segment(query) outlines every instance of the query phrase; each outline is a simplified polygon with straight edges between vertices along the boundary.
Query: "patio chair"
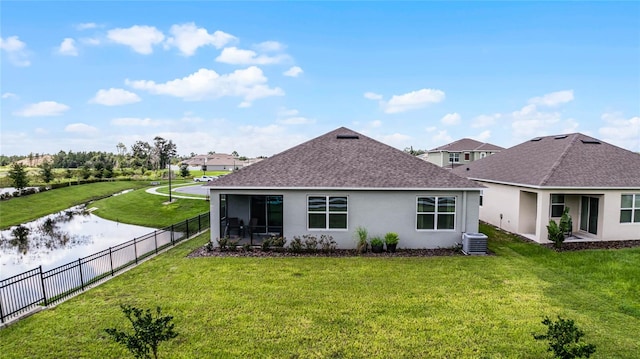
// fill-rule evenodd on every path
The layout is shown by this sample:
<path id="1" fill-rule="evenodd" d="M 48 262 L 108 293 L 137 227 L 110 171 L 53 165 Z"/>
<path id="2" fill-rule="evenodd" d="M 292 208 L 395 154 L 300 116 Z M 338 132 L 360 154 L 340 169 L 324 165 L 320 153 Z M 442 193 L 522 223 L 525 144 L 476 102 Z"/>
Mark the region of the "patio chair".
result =
<path id="1" fill-rule="evenodd" d="M 249 224 L 248 228 L 250 236 L 251 242 L 253 239 L 253 235 L 257 228 L 258 220 L 257 218 L 251 218 Z"/>
<path id="2" fill-rule="evenodd" d="M 237 217 L 232 217 L 228 218 L 225 232 L 227 236 L 231 237 L 232 236 L 232 232 L 235 231 L 237 235 L 238 236 L 242 236 L 242 233 L 241 226 Z"/>

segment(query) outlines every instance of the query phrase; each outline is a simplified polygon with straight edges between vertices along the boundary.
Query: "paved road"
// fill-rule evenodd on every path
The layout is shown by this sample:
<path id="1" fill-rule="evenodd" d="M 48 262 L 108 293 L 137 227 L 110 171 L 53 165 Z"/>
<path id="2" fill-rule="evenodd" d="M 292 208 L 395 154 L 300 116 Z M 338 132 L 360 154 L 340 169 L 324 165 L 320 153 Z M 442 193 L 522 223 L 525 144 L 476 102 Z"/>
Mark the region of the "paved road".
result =
<path id="1" fill-rule="evenodd" d="M 176 186 L 172 187 L 172 197 L 178 198 L 197 199 L 202 200 L 207 199 L 203 197 L 197 197 L 189 196 L 194 194 L 201 195 L 208 195 L 208 189 L 201 184 L 196 184 L 194 185 L 188 185 Z M 147 189 L 146 192 L 152 194 L 164 196 L 168 197 L 170 194 L 166 194 L 157 192 L 158 188 L 165 188 L 169 186 L 160 186 Z M 174 194 L 176 193 L 182 193 L 180 194 Z"/>

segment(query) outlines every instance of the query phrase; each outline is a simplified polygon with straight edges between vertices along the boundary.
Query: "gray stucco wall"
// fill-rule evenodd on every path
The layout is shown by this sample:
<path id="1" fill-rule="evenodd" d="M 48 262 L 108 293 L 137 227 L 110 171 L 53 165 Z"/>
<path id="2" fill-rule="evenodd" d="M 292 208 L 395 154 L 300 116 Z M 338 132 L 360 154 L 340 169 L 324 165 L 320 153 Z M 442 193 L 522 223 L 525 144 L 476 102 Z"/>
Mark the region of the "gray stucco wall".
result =
<path id="1" fill-rule="evenodd" d="M 355 231 L 358 226 L 364 226 L 371 235 L 383 235 L 388 232 L 397 232 L 400 237 L 399 248 L 428 248 L 449 247 L 461 242 L 462 232 L 478 232 L 479 206 L 479 191 L 331 191 L 285 190 L 268 191 L 252 190 L 223 190 L 211 189 L 211 240 L 215 243 L 219 229 L 219 194 L 268 195 L 283 195 L 284 236 L 289 240 L 296 236 L 307 234 L 314 234 L 318 236 L 325 234 L 333 237 L 339 248 L 355 248 Z M 344 230 L 307 230 L 307 197 L 310 195 L 348 196 L 348 228 Z M 441 231 L 416 231 L 416 198 L 423 196 L 456 196 L 456 219 L 455 230 Z M 241 202 L 237 208 L 229 207 L 230 214 L 242 218 L 240 211 L 247 209 Z"/>

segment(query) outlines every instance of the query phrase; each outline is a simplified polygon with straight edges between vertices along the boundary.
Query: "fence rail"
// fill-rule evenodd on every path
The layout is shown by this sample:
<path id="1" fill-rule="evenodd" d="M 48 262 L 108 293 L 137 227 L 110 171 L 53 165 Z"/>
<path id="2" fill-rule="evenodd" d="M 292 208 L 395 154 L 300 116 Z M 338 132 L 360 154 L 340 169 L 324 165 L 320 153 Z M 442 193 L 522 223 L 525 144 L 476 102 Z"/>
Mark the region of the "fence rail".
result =
<path id="1" fill-rule="evenodd" d="M 208 212 L 155 231 L 55 268 L 43 271 L 42 266 L 22 273 L 0 281 L 0 323 L 4 323 L 29 311 L 40 305 L 46 306 L 59 302 L 80 291 L 137 263 L 142 259 L 155 255 L 163 249 L 176 244 L 210 227 L 210 218 Z"/>

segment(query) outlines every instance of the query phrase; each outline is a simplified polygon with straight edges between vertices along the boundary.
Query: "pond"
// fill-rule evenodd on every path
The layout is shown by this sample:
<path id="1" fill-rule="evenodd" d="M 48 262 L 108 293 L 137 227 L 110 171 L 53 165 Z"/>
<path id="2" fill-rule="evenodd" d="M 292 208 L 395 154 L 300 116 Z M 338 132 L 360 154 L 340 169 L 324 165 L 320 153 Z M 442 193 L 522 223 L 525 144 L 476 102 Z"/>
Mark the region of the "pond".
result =
<path id="1" fill-rule="evenodd" d="M 43 270 L 48 270 L 141 236 L 154 231 L 155 228 L 144 227 L 120 223 L 103 219 L 91 213 L 84 204 L 39 219 L 35 221 L 11 228 L 0 232 L 0 279 L 4 279 L 42 265 Z"/>

